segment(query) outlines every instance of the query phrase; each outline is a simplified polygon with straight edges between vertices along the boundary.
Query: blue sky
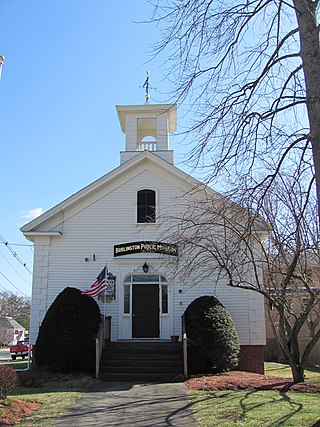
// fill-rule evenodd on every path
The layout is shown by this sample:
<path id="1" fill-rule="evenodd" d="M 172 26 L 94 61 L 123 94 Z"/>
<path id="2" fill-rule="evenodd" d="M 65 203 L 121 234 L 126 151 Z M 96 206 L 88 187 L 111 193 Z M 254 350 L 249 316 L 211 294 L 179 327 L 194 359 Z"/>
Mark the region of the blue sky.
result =
<path id="1" fill-rule="evenodd" d="M 123 0 L 119 2 L 103 0 L 28 0 L 0 0 L 0 55 L 6 56 L 0 83 L 0 120 L 1 188 L 0 235 L 8 242 L 28 268 L 32 270 L 32 247 L 19 245 L 30 245 L 18 229 L 36 214 L 51 207 L 119 165 L 119 153 L 124 147 L 124 136 L 121 132 L 114 105 L 144 104 L 144 92 L 142 88 L 146 75 L 146 70 L 150 70 L 151 95 L 151 102 L 166 102 L 166 96 L 160 94 L 171 90 L 164 78 L 161 58 L 150 62 L 150 45 L 160 37 L 155 26 L 135 23 L 151 17 L 152 6 L 145 0 Z M 0 292 L 6 289 L 19 294 L 31 295 L 31 275 L 15 258 L 4 244 L 0 242 Z M 170 146 L 177 152 L 178 165 L 183 156 L 183 147 L 177 144 L 174 137 Z"/>

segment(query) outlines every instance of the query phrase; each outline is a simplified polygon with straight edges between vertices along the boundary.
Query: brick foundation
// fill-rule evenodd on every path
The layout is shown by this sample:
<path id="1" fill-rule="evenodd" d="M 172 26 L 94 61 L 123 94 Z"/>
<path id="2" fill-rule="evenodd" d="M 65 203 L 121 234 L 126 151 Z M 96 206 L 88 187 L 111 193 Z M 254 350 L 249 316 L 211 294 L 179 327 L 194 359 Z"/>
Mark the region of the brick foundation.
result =
<path id="1" fill-rule="evenodd" d="M 260 374 L 264 374 L 264 346 L 260 345 L 244 345 L 240 347 L 239 360 L 239 370 L 257 373 Z"/>

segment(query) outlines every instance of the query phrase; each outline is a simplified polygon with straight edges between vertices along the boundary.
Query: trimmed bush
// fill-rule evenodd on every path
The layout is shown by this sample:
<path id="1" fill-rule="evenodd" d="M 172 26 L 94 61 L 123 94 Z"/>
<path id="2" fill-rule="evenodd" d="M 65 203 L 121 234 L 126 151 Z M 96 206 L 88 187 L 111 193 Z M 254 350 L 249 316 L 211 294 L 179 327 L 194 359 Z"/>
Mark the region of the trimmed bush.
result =
<path id="1" fill-rule="evenodd" d="M 34 351 L 34 362 L 37 367 L 44 367 L 52 372 L 68 372 L 93 371 L 95 364 L 95 337 L 98 333 L 100 320 L 100 312 L 99 307 L 93 298 L 81 294 L 80 290 L 73 288 L 67 287 L 59 294 L 48 310 L 40 328 Z"/>
<path id="2" fill-rule="evenodd" d="M 222 304 L 217 299 L 212 296 L 202 296 L 193 301 L 187 308 L 185 312 L 185 316 L 187 335 L 189 344 L 194 347 L 191 352 L 197 359 L 196 363 L 197 367 L 193 370 L 199 372 L 205 368 L 205 372 L 216 373 L 231 370 L 236 368 L 238 364 L 238 354 L 240 350 L 239 339 L 231 316 Z M 191 365 L 195 366 L 192 362 Z"/>
<path id="3" fill-rule="evenodd" d="M 6 397 L 9 393 L 15 386 L 18 382 L 18 378 L 17 374 L 14 369 L 8 366 L 0 366 L 0 399 L 5 399 Z"/>

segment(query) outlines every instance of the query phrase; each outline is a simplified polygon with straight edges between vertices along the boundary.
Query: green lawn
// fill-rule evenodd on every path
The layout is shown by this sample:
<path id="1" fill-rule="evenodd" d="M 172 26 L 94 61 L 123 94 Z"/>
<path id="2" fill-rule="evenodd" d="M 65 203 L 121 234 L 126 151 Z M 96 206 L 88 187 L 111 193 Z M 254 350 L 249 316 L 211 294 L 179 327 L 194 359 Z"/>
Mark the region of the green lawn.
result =
<path id="1" fill-rule="evenodd" d="M 226 391 L 212 392 L 200 391 L 198 392 L 192 391 L 191 396 L 194 403 L 193 409 L 201 426 L 207 427 L 216 426 L 231 427 L 236 426 L 255 427 L 296 426 L 306 427 L 313 426 L 318 420 L 320 423 L 319 398 L 319 394 L 295 393 L 281 393 L 270 391 Z"/>
<path id="2" fill-rule="evenodd" d="M 320 395 L 311 393 L 300 393 L 290 392 L 286 393 L 271 391 L 250 391 L 216 391 L 212 392 L 204 391 L 191 391 L 190 395 L 194 403 L 193 409 L 201 426 L 206 427 L 212 426 L 225 427 L 241 426 L 250 427 L 262 427 L 291 426 L 312 427 L 318 421 L 320 426 L 320 412 L 319 407 Z M 279 363 L 265 363 L 265 374 L 291 378 L 291 371 L 288 365 Z M 305 373 L 307 382 L 320 386 L 320 368 L 316 367 L 307 369 Z"/>
<path id="3" fill-rule="evenodd" d="M 31 417 L 26 419 L 20 423 L 15 425 L 15 427 L 48 427 L 52 425 L 60 415 L 64 412 L 92 385 L 97 381 L 89 376 L 85 376 L 59 383 L 55 383 L 42 388 L 36 388 L 16 387 L 12 393 L 8 397 L 12 399 L 20 399 L 28 401 L 35 401 L 41 404 L 40 409 L 34 413 Z"/>

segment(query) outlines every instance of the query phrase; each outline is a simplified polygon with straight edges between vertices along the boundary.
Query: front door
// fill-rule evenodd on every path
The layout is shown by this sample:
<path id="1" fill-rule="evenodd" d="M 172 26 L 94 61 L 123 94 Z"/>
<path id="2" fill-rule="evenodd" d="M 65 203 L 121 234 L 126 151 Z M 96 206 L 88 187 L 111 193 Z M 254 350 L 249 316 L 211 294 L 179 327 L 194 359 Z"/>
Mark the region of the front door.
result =
<path id="1" fill-rule="evenodd" d="M 132 289 L 132 338 L 159 338 L 159 284 L 133 284 Z"/>

